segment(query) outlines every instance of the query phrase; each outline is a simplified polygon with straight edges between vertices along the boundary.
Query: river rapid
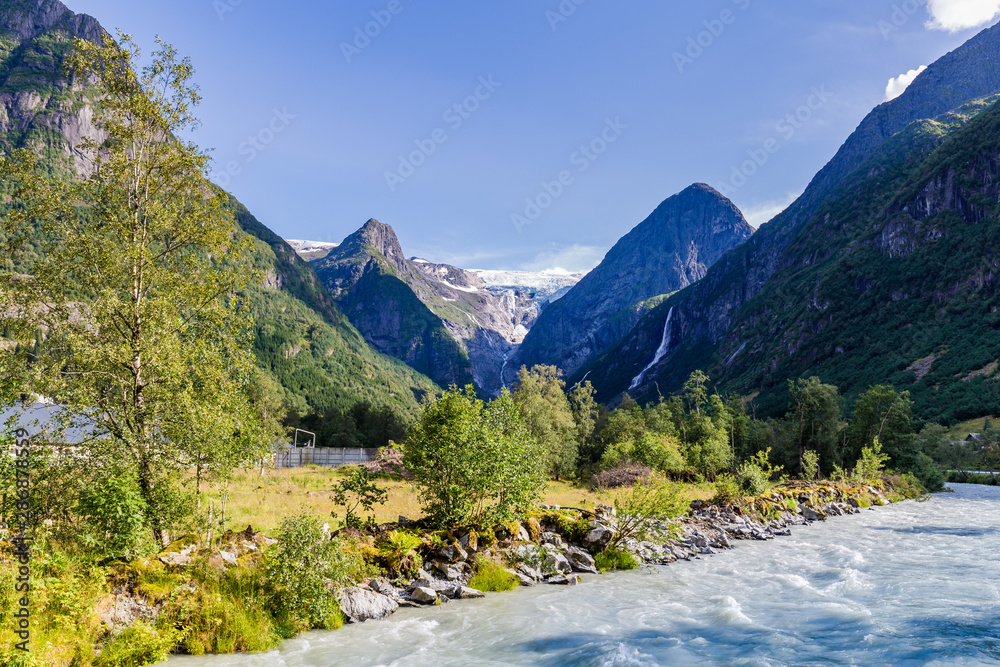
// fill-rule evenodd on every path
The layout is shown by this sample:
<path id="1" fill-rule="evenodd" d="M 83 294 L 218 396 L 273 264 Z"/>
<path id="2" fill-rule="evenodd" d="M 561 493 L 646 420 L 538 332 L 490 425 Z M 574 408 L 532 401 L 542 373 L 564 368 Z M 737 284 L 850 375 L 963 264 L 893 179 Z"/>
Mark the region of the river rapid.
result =
<path id="1" fill-rule="evenodd" d="M 954 484 L 954 493 L 939 493 L 926 502 L 906 502 L 792 529 L 792 536 L 765 542 L 738 542 L 733 550 L 662 568 L 584 577 L 582 585 L 567 587 L 544 585 L 426 609 L 402 609 L 387 620 L 347 626 L 337 631 L 307 633 L 266 654 L 171 658 L 168 667 L 298 667 L 388 665 L 585 665 L 1000 665 L 1000 488 Z"/>

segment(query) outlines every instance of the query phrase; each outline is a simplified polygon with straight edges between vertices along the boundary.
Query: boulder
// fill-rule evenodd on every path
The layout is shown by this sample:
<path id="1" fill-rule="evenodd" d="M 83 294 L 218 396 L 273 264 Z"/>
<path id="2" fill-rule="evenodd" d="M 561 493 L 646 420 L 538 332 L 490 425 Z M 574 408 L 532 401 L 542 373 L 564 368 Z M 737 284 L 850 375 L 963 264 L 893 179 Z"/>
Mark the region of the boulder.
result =
<path id="1" fill-rule="evenodd" d="M 614 536 L 614 532 L 608 527 L 598 523 L 585 537 L 584 540 L 588 545 L 592 545 L 600 549 L 602 549 L 608 545 Z"/>
<path id="2" fill-rule="evenodd" d="M 450 563 L 455 563 L 465 561 L 468 559 L 468 553 L 464 550 L 460 544 L 456 543 L 444 547 L 437 552 L 438 555 L 446 560 Z"/>
<path id="3" fill-rule="evenodd" d="M 586 551 L 577 547 L 570 546 L 567 550 L 566 554 L 571 564 L 574 571 L 595 574 L 599 574 L 594 558 Z"/>
<path id="4" fill-rule="evenodd" d="M 544 571 L 553 571 L 559 573 L 567 573 L 572 572 L 573 568 L 571 563 L 564 553 L 556 552 L 546 552 L 544 559 Z"/>
<path id="5" fill-rule="evenodd" d="M 436 591 L 431 588 L 422 586 L 416 588 L 411 592 L 410 597 L 411 600 L 422 604 L 433 604 L 438 602 L 438 596 Z"/>
<path id="6" fill-rule="evenodd" d="M 799 509 L 803 518 L 809 521 L 826 520 L 826 515 L 807 506 L 803 506 Z"/>
<path id="7" fill-rule="evenodd" d="M 350 622 L 357 623 L 385 618 L 397 610 L 399 605 L 395 600 L 388 596 L 375 591 L 358 587 L 342 588 L 338 593 L 338 600 L 340 608 L 344 615 Z"/>
<path id="8" fill-rule="evenodd" d="M 543 579 L 543 574 L 538 570 L 532 567 L 522 563 L 516 568 L 519 573 L 527 577 L 533 581 L 537 581 Z"/>
<path id="9" fill-rule="evenodd" d="M 556 575 L 549 577 L 545 583 L 559 585 L 575 585 L 579 583 L 579 577 L 572 575 L 567 576 L 561 575 Z"/>
<path id="10" fill-rule="evenodd" d="M 550 545 L 561 548 L 565 545 L 565 543 L 561 536 L 553 532 L 547 531 L 540 534 L 540 539 L 543 544 Z"/>
<path id="11" fill-rule="evenodd" d="M 527 576 L 518 570 L 508 569 L 506 571 L 515 577 L 519 581 L 520 585 L 525 586 L 535 586 L 535 580 Z"/>
<path id="12" fill-rule="evenodd" d="M 384 578 L 380 577 L 369 582 L 368 587 L 373 591 L 382 595 L 387 596 L 395 600 L 399 598 L 399 592 L 389 581 Z"/>
<path id="13" fill-rule="evenodd" d="M 221 551 L 219 555 L 224 562 L 234 566 L 237 565 L 237 555 L 228 551 Z"/>
<path id="14" fill-rule="evenodd" d="M 478 590 L 471 588 L 462 586 L 460 591 L 456 598 L 457 599 L 469 599 L 482 598 L 486 597 L 484 593 Z"/>

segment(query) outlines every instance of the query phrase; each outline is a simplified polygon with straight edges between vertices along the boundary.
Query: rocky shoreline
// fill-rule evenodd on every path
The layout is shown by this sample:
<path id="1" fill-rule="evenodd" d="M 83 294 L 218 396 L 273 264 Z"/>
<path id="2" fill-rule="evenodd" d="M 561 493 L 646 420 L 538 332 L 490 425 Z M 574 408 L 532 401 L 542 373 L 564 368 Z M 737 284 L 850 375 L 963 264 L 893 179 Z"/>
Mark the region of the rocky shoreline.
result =
<path id="1" fill-rule="evenodd" d="M 477 557 L 507 564 L 506 570 L 524 587 L 540 584 L 577 585 L 581 574 L 600 574 L 595 558 L 613 542 L 621 525 L 614 509 L 603 504 L 591 510 L 544 505 L 524 522 L 516 522 L 497 531 L 495 542 L 481 543 L 475 529 L 459 529 L 448 534 L 448 543 L 436 549 L 425 549 L 423 568 L 409 581 L 380 577 L 339 591 L 338 597 L 343 614 L 350 623 L 384 619 L 401 607 L 421 607 L 486 596 L 468 585 L 474 574 L 473 562 Z M 790 482 L 734 506 L 719 506 L 699 501 L 692 502 L 690 516 L 673 521 L 654 522 L 646 526 L 646 540 L 623 538 L 618 546 L 643 565 L 662 566 L 719 553 L 744 540 L 767 540 L 791 535 L 791 527 L 809 524 L 829 517 L 857 514 L 865 508 L 892 503 L 892 498 L 875 485 L 859 484 L 848 485 Z"/>

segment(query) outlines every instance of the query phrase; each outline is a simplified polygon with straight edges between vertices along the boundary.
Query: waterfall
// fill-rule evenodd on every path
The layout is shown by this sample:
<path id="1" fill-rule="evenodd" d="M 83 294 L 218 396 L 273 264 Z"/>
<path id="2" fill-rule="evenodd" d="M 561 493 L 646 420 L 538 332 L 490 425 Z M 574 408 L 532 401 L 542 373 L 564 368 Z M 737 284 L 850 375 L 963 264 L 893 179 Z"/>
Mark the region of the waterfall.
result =
<path id="1" fill-rule="evenodd" d="M 646 372 L 659 363 L 664 356 L 669 352 L 671 341 L 671 325 L 673 310 L 673 306 L 668 310 L 668 314 L 664 328 L 661 343 L 655 354 L 654 358 L 651 363 L 644 368 L 633 380 L 629 388 L 634 389 L 640 385 Z"/>

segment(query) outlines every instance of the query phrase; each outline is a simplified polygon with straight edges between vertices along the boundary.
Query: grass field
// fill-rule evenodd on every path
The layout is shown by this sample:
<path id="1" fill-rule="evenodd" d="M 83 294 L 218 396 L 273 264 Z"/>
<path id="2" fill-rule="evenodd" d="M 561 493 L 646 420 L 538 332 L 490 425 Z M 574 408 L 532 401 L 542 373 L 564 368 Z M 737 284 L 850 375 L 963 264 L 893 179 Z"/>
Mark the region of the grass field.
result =
<path id="1" fill-rule="evenodd" d="M 971 433 L 980 433 L 983 431 L 985 420 L 988 419 L 996 425 L 997 419 L 994 417 L 983 417 L 960 423 L 949 429 L 948 433 L 951 438 L 955 440 L 963 440 Z"/>
<path id="2" fill-rule="evenodd" d="M 226 527 L 238 530 L 250 525 L 256 530 L 270 532 L 278 525 L 283 517 L 304 511 L 326 518 L 334 526 L 338 525 L 330 513 L 336 508 L 330 497 L 331 488 L 345 477 L 348 469 L 336 469 L 317 466 L 308 466 L 300 468 L 265 469 L 262 477 L 260 470 L 238 471 L 229 485 L 225 511 Z M 378 522 L 396 521 L 399 515 L 414 519 L 422 517 L 417 489 L 413 484 L 404 480 L 380 479 L 377 484 L 388 492 L 388 500 L 384 505 L 376 507 L 375 517 Z M 596 491 L 585 485 L 563 481 L 550 481 L 543 495 L 544 503 L 572 507 L 591 508 L 599 503 L 613 505 L 618 491 Z M 208 488 L 202 499 L 204 509 L 210 503 L 217 518 L 221 510 L 223 489 L 217 485 Z M 707 499 L 715 495 L 711 484 L 686 484 L 686 492 L 690 499 Z"/>

